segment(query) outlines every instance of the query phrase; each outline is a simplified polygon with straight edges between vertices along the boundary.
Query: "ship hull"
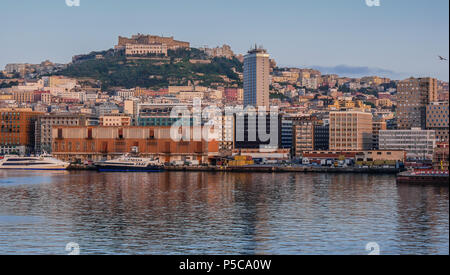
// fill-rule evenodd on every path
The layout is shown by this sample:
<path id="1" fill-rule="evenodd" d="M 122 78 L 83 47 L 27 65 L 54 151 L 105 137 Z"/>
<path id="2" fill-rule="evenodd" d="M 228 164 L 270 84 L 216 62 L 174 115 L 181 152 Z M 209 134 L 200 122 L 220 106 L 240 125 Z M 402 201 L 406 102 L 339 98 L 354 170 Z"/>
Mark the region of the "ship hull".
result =
<path id="1" fill-rule="evenodd" d="M 397 183 L 404 184 L 421 184 L 440 185 L 449 185 L 449 177 L 439 176 L 430 176 L 416 175 L 414 176 L 398 176 L 397 179 Z"/>
<path id="2" fill-rule="evenodd" d="M 160 167 L 155 166 L 141 167 L 119 166 L 97 166 L 97 170 L 100 172 L 162 172 L 164 169 Z"/>
<path id="3" fill-rule="evenodd" d="M 11 156 L 6 156 L 0 160 L 0 170 L 10 170 L 43 171 L 61 171 L 66 170 L 70 167 L 70 163 L 64 162 L 51 157 L 52 156 L 43 156 L 37 157 L 33 157 Z"/>
<path id="4" fill-rule="evenodd" d="M 67 170 L 69 165 L 67 165 L 62 166 L 43 166 L 41 167 L 37 166 L 30 168 L 32 167 L 16 166 L 0 166 L 0 170 L 13 170 L 32 171 L 62 171 Z"/>
<path id="5" fill-rule="evenodd" d="M 13 170 L 30 171 L 64 171 L 68 169 L 66 168 L 0 168 L 0 170 Z"/>

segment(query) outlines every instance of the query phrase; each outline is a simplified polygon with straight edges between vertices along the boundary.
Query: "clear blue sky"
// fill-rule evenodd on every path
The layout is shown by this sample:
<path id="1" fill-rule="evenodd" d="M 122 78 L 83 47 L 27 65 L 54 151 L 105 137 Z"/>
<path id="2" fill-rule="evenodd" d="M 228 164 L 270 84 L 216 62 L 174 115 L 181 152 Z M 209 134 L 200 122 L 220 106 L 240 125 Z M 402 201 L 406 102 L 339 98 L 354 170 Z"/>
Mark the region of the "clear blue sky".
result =
<path id="1" fill-rule="evenodd" d="M 366 70 L 368 74 L 380 68 L 382 74 L 397 76 L 431 76 L 445 80 L 449 79 L 448 62 L 439 62 L 437 55 L 449 56 L 449 0 L 380 0 L 381 7 L 368 7 L 364 0 L 156 0 L 81 0 L 81 7 L 67 7 L 64 0 L 1 0 L 0 5 L 0 50 L 0 68 L 6 64 L 23 62 L 36 63 L 46 59 L 56 62 L 68 63 L 73 55 L 111 48 L 117 43 L 117 35 L 128 36 L 137 32 L 170 36 L 191 42 L 194 47 L 206 45 L 213 46 L 228 43 L 237 53 L 243 53 L 256 43 L 264 45 L 279 65 L 332 67 L 345 64 L 355 71 L 363 69 L 354 67 L 370 67 Z"/>

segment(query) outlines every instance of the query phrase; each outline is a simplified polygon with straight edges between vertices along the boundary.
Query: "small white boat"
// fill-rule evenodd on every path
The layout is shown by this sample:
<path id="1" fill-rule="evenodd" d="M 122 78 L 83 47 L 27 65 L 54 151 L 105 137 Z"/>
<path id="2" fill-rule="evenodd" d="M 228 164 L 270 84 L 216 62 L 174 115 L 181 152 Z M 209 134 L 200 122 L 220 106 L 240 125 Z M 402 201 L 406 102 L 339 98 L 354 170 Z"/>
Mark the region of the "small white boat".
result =
<path id="1" fill-rule="evenodd" d="M 0 159 L 0 169 L 11 170 L 67 170 L 71 163 L 64 162 L 47 155 L 42 155 L 44 156 L 34 157 L 10 156 L 6 156 Z"/>

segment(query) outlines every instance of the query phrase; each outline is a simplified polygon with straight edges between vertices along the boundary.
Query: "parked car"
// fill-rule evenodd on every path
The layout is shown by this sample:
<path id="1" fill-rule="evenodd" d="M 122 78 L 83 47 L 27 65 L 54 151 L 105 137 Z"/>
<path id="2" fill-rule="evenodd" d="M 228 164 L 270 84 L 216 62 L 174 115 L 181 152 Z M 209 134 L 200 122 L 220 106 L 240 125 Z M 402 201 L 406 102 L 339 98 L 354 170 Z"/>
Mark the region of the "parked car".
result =
<path id="1" fill-rule="evenodd" d="M 174 166 L 184 166 L 185 164 L 185 162 L 183 161 L 173 161 L 172 164 Z"/>
<path id="2" fill-rule="evenodd" d="M 189 162 L 189 165 L 192 166 L 199 166 L 200 164 L 201 163 L 197 160 L 193 160 Z"/>

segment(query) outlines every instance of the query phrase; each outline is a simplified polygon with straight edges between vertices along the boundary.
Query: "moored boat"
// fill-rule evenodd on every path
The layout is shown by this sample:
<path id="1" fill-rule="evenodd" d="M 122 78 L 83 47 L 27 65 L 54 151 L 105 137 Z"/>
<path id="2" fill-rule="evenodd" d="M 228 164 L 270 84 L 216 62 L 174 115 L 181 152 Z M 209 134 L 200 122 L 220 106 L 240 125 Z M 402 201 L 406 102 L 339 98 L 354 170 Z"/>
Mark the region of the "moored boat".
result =
<path id="1" fill-rule="evenodd" d="M 403 172 L 397 175 L 397 183 L 421 184 L 428 184 L 445 185 L 449 185 L 449 171 L 425 170 L 414 170 L 412 171 Z"/>
<path id="2" fill-rule="evenodd" d="M 146 158 L 133 157 L 126 155 L 117 159 L 98 162 L 94 163 L 98 171 L 103 172 L 160 172 L 164 170 L 163 166 L 158 163 L 160 161 Z"/>
<path id="3" fill-rule="evenodd" d="M 7 170 L 67 170 L 71 163 L 64 162 L 47 155 L 36 157 L 10 156 L 4 156 L 0 161 L 0 169 Z"/>

